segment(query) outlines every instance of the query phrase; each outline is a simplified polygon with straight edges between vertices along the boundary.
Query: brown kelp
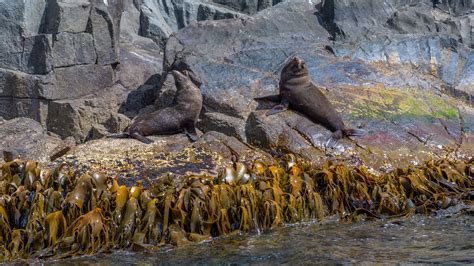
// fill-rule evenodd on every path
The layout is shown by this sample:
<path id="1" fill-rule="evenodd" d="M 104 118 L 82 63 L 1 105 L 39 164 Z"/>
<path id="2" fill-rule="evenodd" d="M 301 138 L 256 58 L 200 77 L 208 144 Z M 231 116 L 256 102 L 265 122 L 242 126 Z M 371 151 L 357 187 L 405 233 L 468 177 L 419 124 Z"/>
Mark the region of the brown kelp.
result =
<path id="1" fill-rule="evenodd" d="M 165 244 L 180 246 L 202 241 L 238 230 L 247 231 L 267 230 L 285 223 L 320 220 L 329 215 L 340 215 L 345 221 L 426 213 L 461 203 L 470 203 L 474 195 L 474 160 L 455 160 L 439 159 L 380 175 L 363 166 L 353 167 L 328 162 L 321 167 L 300 161 L 293 156 L 288 156 L 271 165 L 256 161 L 249 165 L 239 162 L 224 169 L 216 178 L 205 175 L 195 175 L 171 180 L 165 177 L 151 188 L 144 188 L 140 182 L 132 187 L 120 186 L 114 178 L 98 173 L 80 175 L 72 166 L 61 165 L 53 169 L 42 169 L 34 162 L 17 159 L 1 165 L 0 186 L 0 260 L 7 260 L 32 257 L 39 258 L 73 256 L 123 248 L 132 248 L 136 250 L 150 250 Z"/>

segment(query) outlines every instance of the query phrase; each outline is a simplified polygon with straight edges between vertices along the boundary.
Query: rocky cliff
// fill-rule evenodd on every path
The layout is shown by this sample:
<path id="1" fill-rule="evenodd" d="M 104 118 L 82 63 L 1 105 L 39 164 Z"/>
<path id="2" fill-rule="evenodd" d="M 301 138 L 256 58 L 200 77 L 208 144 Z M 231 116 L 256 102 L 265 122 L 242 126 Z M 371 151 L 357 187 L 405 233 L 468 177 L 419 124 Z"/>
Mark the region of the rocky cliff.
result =
<path id="1" fill-rule="evenodd" d="M 52 137 L 73 137 L 80 142 L 123 130 L 137 113 L 168 105 L 175 89 L 168 71 L 177 60 L 186 62 L 203 80 L 204 107 L 198 127 L 203 132 L 218 131 L 242 141 L 266 148 L 292 152 L 313 160 L 329 155 L 352 161 L 371 161 L 381 166 L 389 162 L 418 160 L 430 155 L 456 150 L 472 156 L 472 138 L 474 126 L 473 94 L 474 70 L 474 5 L 471 0 L 337 0 L 314 1 L 302 0 L 242 0 L 236 1 L 214 0 L 103 0 L 48 0 L 14 1 L 0 0 L 0 116 L 7 120 L 18 117 L 31 118 Z M 263 113 L 273 104 L 254 101 L 253 98 L 278 93 L 279 72 L 285 60 L 291 55 L 298 55 L 308 62 L 313 80 L 335 105 L 347 124 L 364 129 L 368 133 L 356 142 L 342 141 L 336 150 L 329 151 L 323 146 L 329 135 L 328 131 L 292 111 L 268 118 Z M 12 145 L 3 140 L 2 146 Z"/>

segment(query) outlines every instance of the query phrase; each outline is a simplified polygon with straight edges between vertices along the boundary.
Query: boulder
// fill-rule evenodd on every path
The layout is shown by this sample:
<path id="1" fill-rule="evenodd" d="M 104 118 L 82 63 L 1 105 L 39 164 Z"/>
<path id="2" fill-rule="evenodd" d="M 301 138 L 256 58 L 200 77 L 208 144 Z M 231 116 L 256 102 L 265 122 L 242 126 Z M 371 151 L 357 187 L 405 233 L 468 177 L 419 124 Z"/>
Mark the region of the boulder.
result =
<path id="1" fill-rule="evenodd" d="M 51 93 L 52 93 L 51 99 L 76 99 L 99 91 L 112 86 L 115 82 L 115 74 L 111 65 L 107 65 L 103 66 L 99 65 L 92 65 L 79 65 L 55 69 L 55 75 L 56 79 L 55 88 Z"/>
<path id="2" fill-rule="evenodd" d="M 188 25 L 193 22 L 207 20 L 214 20 L 239 17 L 244 16 L 235 11 L 200 0 L 196 1 L 187 0 L 183 1 L 170 0 L 162 1 L 145 0 L 137 7 L 140 11 L 140 26 L 139 35 L 151 38 L 157 43 L 162 46 L 166 43 L 166 39 L 174 32 Z"/>
<path id="3" fill-rule="evenodd" d="M 76 33 L 78 34 L 64 32 L 56 35 L 52 54 L 53 58 L 53 64 L 55 68 L 66 67 L 78 65 L 95 64 L 97 57 L 94 47 L 94 40 L 92 34 L 86 33 Z"/>
<path id="4" fill-rule="evenodd" d="M 4 117 L 6 119 L 12 119 L 18 117 L 30 117 L 44 125 L 47 117 L 48 109 L 48 104 L 47 95 L 50 90 L 50 76 L 33 75 L 27 74 L 23 72 L 3 69 L 0 68 L 0 84 L 4 84 L 0 88 L 0 117 Z"/>
<path id="5" fill-rule="evenodd" d="M 42 76 L 38 75 L 33 75 L 27 74 L 23 72 L 11 70 L 3 69 L 0 68 L 0 84 L 3 84 L 0 88 L 0 97 L 5 98 L 9 97 L 20 98 L 39 98 L 46 97 L 45 92 L 47 91 L 46 87 L 47 87 L 46 79 Z"/>
<path id="6" fill-rule="evenodd" d="M 14 119 L 5 121 L 0 123 L 0 151 L 10 154 L 14 157 L 20 156 L 20 158 L 37 160 L 41 162 L 49 162 L 49 157 L 54 149 L 61 143 L 61 139 L 48 134 L 46 129 L 40 123 L 28 118 L 16 118 Z"/>
<path id="7" fill-rule="evenodd" d="M 283 1 L 284 0 L 229 0 L 212 0 L 212 2 L 227 6 L 228 7 L 237 11 L 252 15 L 262 10 L 272 6 Z"/>
<path id="8" fill-rule="evenodd" d="M 45 11 L 45 20 L 40 30 L 44 33 L 56 34 L 64 32 L 73 33 L 82 33 L 86 31 L 91 10 L 91 4 L 90 0 L 80 0 L 76 1 L 66 0 L 47 0 L 47 7 Z"/>
<path id="9" fill-rule="evenodd" d="M 120 27 L 121 10 L 123 10 L 122 0 L 112 1 L 109 6 L 107 1 L 97 0 L 93 0 L 92 10 L 90 16 L 92 35 L 93 33 L 95 49 L 97 54 L 97 63 L 100 65 L 107 65 L 119 63 L 119 41 L 120 35 L 119 31 Z"/>
<path id="10" fill-rule="evenodd" d="M 161 74 L 163 61 L 162 57 L 158 52 L 160 48 L 151 40 L 139 36 L 133 43 L 127 42 L 121 42 L 120 64 L 118 69 L 119 73 L 118 77 L 120 84 L 129 89 L 136 89 L 145 83 L 150 84 L 156 83 L 159 80 L 152 80 Z"/>
<path id="11" fill-rule="evenodd" d="M 107 133 L 106 129 L 111 132 L 122 132 L 128 124 L 130 120 L 126 117 L 118 113 L 119 108 L 126 98 L 127 93 L 126 89 L 119 85 L 114 86 L 80 98 L 68 100 L 59 100 L 50 102 L 49 107 L 49 112 L 47 124 L 48 129 L 64 138 L 71 136 L 79 141 L 83 141 L 93 138 L 97 138 L 99 131 L 103 135 Z"/>

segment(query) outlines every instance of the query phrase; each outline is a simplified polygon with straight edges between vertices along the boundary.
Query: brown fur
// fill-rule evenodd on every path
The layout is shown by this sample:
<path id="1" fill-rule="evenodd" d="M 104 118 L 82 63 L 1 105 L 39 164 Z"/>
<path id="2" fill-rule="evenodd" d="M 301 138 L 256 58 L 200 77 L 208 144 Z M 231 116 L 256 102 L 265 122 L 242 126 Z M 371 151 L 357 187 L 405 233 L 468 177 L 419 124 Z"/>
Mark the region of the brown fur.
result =
<path id="1" fill-rule="evenodd" d="M 196 141 L 197 137 L 195 129 L 195 125 L 199 117 L 202 107 L 202 97 L 200 89 L 194 84 L 189 75 L 188 71 L 184 71 L 185 75 L 173 69 L 172 73 L 174 77 L 177 90 L 173 105 L 136 118 L 130 126 L 124 135 L 130 136 L 148 144 L 152 141 L 144 136 L 171 134 L 179 133 L 184 131 L 192 141 Z"/>
<path id="2" fill-rule="evenodd" d="M 281 103 L 268 112 L 267 115 L 275 114 L 284 111 L 289 108 L 295 110 L 304 115 L 312 121 L 323 126 L 333 132 L 332 139 L 335 140 L 349 136 L 360 136 L 364 132 L 360 130 L 346 128 L 341 118 L 338 114 L 333 106 L 317 86 L 312 82 L 308 68 L 305 62 L 298 57 L 294 57 L 290 62 L 286 64 L 281 72 L 281 76 L 279 85 L 280 89 L 279 96 Z M 268 99 L 271 97 L 263 97 L 262 99 Z"/>

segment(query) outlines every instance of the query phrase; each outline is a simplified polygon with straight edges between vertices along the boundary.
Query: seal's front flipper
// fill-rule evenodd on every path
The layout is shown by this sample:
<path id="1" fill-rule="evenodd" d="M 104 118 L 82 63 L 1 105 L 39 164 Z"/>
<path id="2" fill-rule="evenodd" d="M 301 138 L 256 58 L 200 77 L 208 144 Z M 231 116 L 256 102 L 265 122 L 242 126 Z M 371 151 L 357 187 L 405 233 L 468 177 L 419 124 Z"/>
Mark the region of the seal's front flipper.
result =
<path id="1" fill-rule="evenodd" d="M 193 124 L 185 126 L 184 131 L 187 137 L 193 142 L 197 141 L 199 138 L 197 134 L 196 129 L 194 125 L 195 124 Z"/>
<path id="2" fill-rule="evenodd" d="M 130 136 L 146 144 L 150 144 L 154 142 L 151 139 L 147 138 L 136 132 L 132 133 L 131 132 Z"/>
<path id="3" fill-rule="evenodd" d="M 344 136 L 348 137 L 353 136 L 360 137 L 365 135 L 365 131 L 361 129 L 345 129 L 343 130 L 342 131 Z"/>
<path id="4" fill-rule="evenodd" d="M 281 112 L 288 110 L 289 106 L 289 102 L 287 100 L 283 99 L 280 104 L 279 104 L 275 106 L 270 110 L 266 113 L 266 116 L 268 116 L 280 113 Z"/>
<path id="5" fill-rule="evenodd" d="M 285 111 L 289 109 L 288 108 L 289 104 L 284 102 L 281 102 L 280 104 L 273 106 L 274 107 L 267 112 L 267 116 L 274 115 Z"/>

